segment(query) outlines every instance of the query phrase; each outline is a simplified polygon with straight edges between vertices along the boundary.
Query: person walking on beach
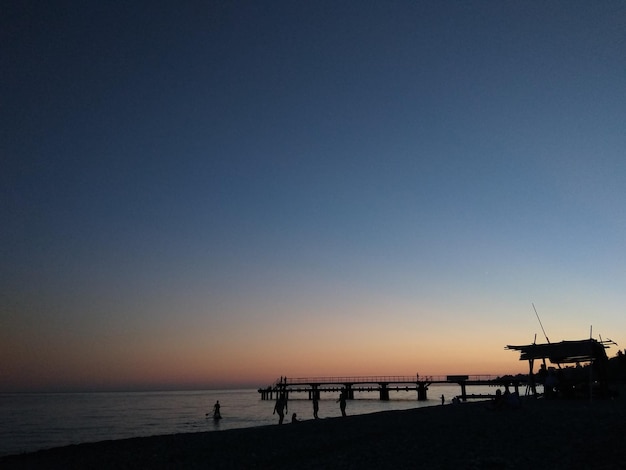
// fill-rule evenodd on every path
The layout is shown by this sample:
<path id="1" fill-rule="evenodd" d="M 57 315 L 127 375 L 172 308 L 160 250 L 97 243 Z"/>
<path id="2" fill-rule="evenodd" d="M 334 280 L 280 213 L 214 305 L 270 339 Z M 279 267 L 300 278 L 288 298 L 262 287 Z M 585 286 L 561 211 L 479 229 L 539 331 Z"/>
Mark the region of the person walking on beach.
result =
<path id="1" fill-rule="evenodd" d="M 279 423 L 277 424 L 282 424 L 284 419 L 284 414 L 287 410 L 288 413 L 288 408 L 287 401 L 284 395 L 280 395 L 277 399 L 274 409 L 273 414 L 278 414 L 279 418 Z"/>
<path id="2" fill-rule="evenodd" d="M 445 397 L 442 393 L 441 398 L 441 405 L 444 405 L 445 403 Z"/>
<path id="3" fill-rule="evenodd" d="M 337 402 L 339 402 L 342 415 L 342 417 L 346 417 L 346 395 L 345 390 L 342 390 L 342 391 Z"/>
<path id="4" fill-rule="evenodd" d="M 316 396 L 314 396 L 312 402 L 313 400 L 313 414 L 315 419 L 319 419 L 318 414 L 319 408 L 319 404 L 318 400 Z"/>

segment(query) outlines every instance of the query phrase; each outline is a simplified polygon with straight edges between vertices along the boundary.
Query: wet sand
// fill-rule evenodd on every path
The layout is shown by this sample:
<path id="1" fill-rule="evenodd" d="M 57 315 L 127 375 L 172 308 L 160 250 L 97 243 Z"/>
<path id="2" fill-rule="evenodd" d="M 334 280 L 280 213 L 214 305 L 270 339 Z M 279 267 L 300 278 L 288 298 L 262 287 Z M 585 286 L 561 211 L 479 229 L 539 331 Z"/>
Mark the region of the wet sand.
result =
<path id="1" fill-rule="evenodd" d="M 564 401 L 526 400 L 521 409 L 492 409 L 485 403 L 438 406 L 405 411 L 396 411 L 271 426 L 234 430 L 128 439 L 70 446 L 0 459 L 0 467 L 5 469 L 40 468 L 69 469 L 192 468 L 230 469 L 251 468 L 293 469 L 346 468 L 513 469 L 544 468 L 557 469 L 626 469 L 626 400 L 593 401 Z"/>

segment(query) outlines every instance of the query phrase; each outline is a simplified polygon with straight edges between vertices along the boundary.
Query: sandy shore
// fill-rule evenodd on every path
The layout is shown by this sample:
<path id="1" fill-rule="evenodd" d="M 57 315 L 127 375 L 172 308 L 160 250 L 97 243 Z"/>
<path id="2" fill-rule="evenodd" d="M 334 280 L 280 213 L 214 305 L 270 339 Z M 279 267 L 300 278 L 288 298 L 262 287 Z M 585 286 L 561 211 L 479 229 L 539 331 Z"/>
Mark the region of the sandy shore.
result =
<path id="1" fill-rule="evenodd" d="M 324 468 L 394 468 L 526 469 L 530 468 L 571 469 L 626 469 L 626 403 L 623 399 L 608 401 L 561 401 L 527 400 L 521 409 L 492 410 L 484 403 L 439 406 L 405 411 L 386 412 L 366 415 L 226 431 L 147 437 L 70 446 L 0 459 L 0 468 L 85 468 L 90 470 L 104 468 L 237 468 L 315 469 Z"/>

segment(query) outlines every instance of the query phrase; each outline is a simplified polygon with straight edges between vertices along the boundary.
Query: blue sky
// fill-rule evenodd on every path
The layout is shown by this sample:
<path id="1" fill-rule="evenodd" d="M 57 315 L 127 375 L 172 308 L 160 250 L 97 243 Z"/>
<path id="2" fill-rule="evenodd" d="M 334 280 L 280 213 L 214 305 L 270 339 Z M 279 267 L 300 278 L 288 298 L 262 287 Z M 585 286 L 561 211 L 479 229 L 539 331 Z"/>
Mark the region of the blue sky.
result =
<path id="1" fill-rule="evenodd" d="M 2 172 L 0 293 L 3 389 L 195 386 L 264 382 L 280 375 L 484 373 L 524 369 L 505 344 L 525 344 L 542 335 L 530 302 L 535 302 L 551 340 L 588 337 L 589 328 L 624 345 L 626 206 L 626 64 L 624 33 L 626 8 L 622 2 L 189 2 L 184 6 L 158 2 L 113 2 L 101 5 L 78 2 L 35 3 L 7 6 L 2 21 Z"/>

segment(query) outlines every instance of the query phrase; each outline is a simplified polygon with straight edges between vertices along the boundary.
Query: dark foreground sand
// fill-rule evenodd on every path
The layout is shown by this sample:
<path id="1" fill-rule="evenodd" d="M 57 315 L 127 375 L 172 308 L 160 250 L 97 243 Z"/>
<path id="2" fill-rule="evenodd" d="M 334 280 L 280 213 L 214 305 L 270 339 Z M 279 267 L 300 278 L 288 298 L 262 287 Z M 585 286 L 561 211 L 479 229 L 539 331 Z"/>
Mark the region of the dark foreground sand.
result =
<path id="1" fill-rule="evenodd" d="M 133 468 L 272 468 L 281 469 L 362 468 L 557 469 L 626 469 L 626 409 L 625 400 L 589 401 L 549 401 L 541 400 L 527 400 L 521 409 L 490 410 L 486 403 L 450 405 L 404 411 L 398 411 L 237 430 L 148 437 L 70 446 L 0 459 L 0 468 L 118 469 Z"/>

